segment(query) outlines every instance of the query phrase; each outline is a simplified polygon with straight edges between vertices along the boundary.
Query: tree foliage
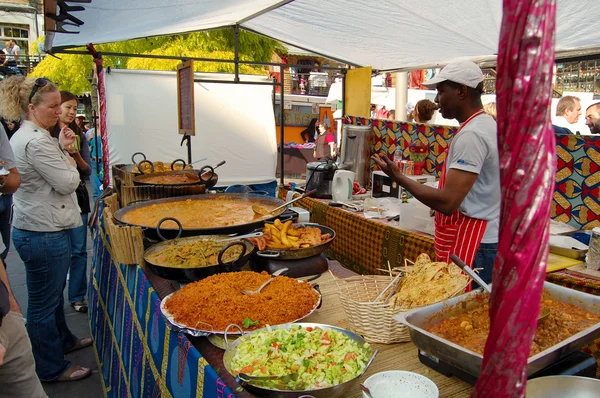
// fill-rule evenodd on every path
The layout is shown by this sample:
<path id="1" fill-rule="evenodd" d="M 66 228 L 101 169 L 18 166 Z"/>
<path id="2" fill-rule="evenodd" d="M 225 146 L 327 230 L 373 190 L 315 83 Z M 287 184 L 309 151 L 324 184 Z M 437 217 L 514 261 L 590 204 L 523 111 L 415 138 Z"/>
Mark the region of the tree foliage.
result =
<path id="1" fill-rule="evenodd" d="M 233 29 L 223 29 L 203 32 L 196 32 L 178 35 L 147 38 L 97 45 L 96 50 L 100 52 L 107 52 L 160 55 L 234 60 L 234 38 Z M 91 75 L 93 64 L 92 55 L 57 54 L 57 58 L 48 55 L 39 63 L 30 76 L 35 77 L 47 77 L 59 85 L 61 90 L 68 90 L 78 95 L 91 89 L 87 77 Z M 239 40 L 240 60 L 265 62 L 269 62 L 275 50 L 283 48 L 278 42 L 250 32 L 240 31 Z M 104 57 L 104 66 L 114 68 L 159 70 L 175 70 L 180 61 L 174 60 L 122 57 Z M 222 72 L 233 73 L 234 63 L 195 62 L 195 70 L 205 72 Z M 240 74 L 267 74 L 266 68 L 258 66 L 240 65 Z M 32 45 L 31 52 L 36 53 L 42 37 Z M 83 47 L 76 50 L 85 50 Z"/>

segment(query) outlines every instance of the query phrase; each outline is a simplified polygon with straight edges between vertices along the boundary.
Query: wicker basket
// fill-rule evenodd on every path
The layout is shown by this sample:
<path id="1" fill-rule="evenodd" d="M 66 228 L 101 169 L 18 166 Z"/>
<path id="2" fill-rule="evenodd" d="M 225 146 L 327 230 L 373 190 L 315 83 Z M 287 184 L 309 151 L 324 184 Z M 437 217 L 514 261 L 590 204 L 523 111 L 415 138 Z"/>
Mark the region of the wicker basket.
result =
<path id="1" fill-rule="evenodd" d="M 347 278 L 335 280 L 339 290 L 340 299 L 352 331 L 363 336 L 366 340 L 370 342 L 387 344 L 410 341 L 408 328 L 392 318 L 403 310 L 398 308 L 394 309 L 392 304 L 383 304 L 383 302 L 372 302 L 383 289 L 392 281 L 393 277 L 385 276 L 355 276 Z"/>
<path id="2" fill-rule="evenodd" d="M 402 312 L 408 311 L 408 309 L 394 308 L 392 301 L 385 305 L 382 301 L 372 302 L 382 290 L 386 288 L 394 277 L 366 275 L 368 276 L 356 276 L 336 280 L 342 305 L 348 319 L 351 330 L 361 335 L 369 342 L 388 344 L 410 341 L 409 329 L 392 318 Z M 465 284 L 446 299 L 462 294 L 471 280 L 467 278 Z"/>

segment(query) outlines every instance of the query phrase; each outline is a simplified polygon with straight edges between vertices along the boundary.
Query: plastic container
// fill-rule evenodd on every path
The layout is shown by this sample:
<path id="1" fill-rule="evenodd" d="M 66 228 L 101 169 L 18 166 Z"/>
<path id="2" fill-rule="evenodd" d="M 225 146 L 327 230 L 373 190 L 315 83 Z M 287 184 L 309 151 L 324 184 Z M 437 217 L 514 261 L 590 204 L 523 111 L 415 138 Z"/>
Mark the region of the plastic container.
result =
<path id="1" fill-rule="evenodd" d="M 592 235 L 590 240 L 588 253 L 586 259 L 586 267 L 591 270 L 597 271 L 600 270 L 600 227 L 597 227 L 592 230 Z"/>

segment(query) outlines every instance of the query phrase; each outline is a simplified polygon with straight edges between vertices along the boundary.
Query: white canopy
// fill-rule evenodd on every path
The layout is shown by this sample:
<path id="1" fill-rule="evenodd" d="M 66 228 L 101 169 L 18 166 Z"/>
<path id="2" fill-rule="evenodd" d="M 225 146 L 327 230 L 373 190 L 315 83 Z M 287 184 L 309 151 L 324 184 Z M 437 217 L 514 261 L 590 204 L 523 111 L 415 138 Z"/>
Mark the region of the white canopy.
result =
<path id="1" fill-rule="evenodd" d="M 379 70 L 412 69 L 443 64 L 461 58 L 477 60 L 493 59 L 497 51 L 501 20 L 502 0 L 381 0 L 376 2 L 363 0 L 194 0 L 94 0 L 89 4 L 83 4 L 86 10 L 71 13 L 86 23 L 79 28 L 67 26 L 68 30 L 79 30 L 79 34 L 49 34 L 46 46 L 57 48 L 120 41 L 129 39 L 194 31 L 237 25 L 312 52 L 357 65 L 370 65 Z M 558 7 L 556 48 L 558 54 L 572 51 L 600 53 L 600 32 L 596 21 L 600 13 L 600 1 L 557 0 Z"/>

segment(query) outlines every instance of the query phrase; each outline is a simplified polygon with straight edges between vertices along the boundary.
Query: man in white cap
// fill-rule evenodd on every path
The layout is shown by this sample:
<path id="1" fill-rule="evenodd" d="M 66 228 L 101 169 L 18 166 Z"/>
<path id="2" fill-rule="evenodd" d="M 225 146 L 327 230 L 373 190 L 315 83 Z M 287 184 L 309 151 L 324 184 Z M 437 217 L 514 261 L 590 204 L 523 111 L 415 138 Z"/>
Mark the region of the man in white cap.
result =
<path id="1" fill-rule="evenodd" d="M 437 261 L 450 262 L 450 255 L 455 254 L 467 264 L 484 270 L 480 273 L 485 282 L 491 281 L 493 265 L 497 248 L 501 193 L 500 189 L 499 160 L 497 145 L 497 128 L 496 121 L 483 111 L 481 96 L 483 89 L 483 73 L 477 65 L 469 60 L 448 64 L 439 74 L 423 84 L 429 88 L 437 88 L 437 94 L 435 100 L 443 117 L 447 119 L 456 119 L 460 124 L 447 150 L 437 190 L 419 183 L 403 175 L 395 164 L 385 155 L 374 154 L 373 158 L 383 171 L 420 201 L 435 211 L 435 249 Z"/>

